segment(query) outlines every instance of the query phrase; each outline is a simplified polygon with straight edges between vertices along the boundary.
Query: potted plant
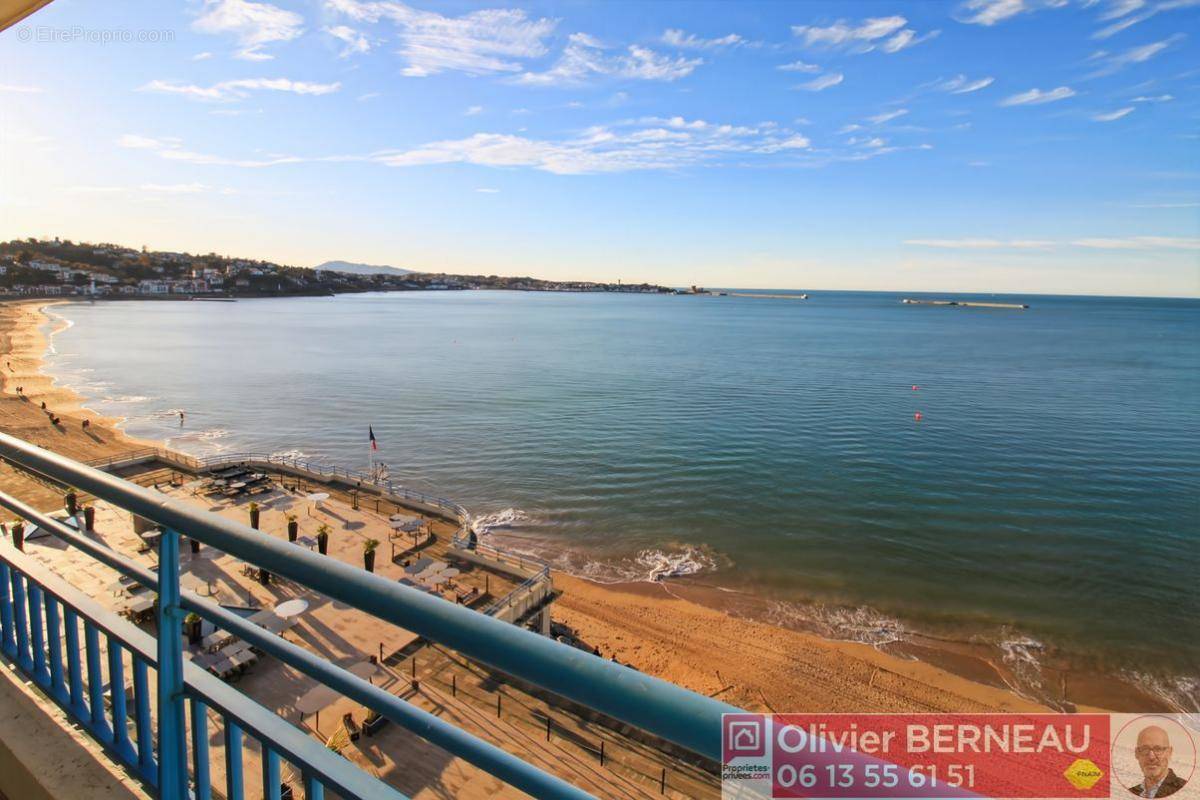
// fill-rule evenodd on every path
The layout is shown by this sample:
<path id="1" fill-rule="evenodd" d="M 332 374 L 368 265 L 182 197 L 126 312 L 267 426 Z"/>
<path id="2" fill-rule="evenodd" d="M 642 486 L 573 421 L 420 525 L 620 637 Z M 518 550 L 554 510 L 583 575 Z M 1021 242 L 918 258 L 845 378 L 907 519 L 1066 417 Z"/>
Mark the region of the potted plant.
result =
<path id="1" fill-rule="evenodd" d="M 375 539 L 368 539 L 364 544 L 363 552 L 364 564 L 365 569 L 369 572 L 373 572 L 374 570 L 376 548 L 378 547 L 379 541 Z"/>
<path id="2" fill-rule="evenodd" d="M 259 567 L 258 579 L 261 584 L 265 586 L 270 584 L 271 578 L 271 574 L 264 568 Z"/>
<path id="3" fill-rule="evenodd" d="M 260 514 L 260 509 L 258 503 L 252 501 L 249 506 L 250 523 L 251 527 L 257 530 L 259 528 Z"/>
<path id="4" fill-rule="evenodd" d="M 201 617 L 197 614 L 193 612 L 187 615 L 184 620 L 184 627 L 188 640 L 189 644 L 194 646 L 199 644 L 201 640 Z"/>
<path id="5" fill-rule="evenodd" d="M 190 545 L 191 553 L 196 554 L 200 554 L 200 544 L 199 540 L 193 537 L 189 537 L 189 541 Z"/>
<path id="6" fill-rule="evenodd" d="M 297 515 L 289 513 L 287 516 L 287 533 L 289 542 L 294 542 L 297 540 L 298 532 L 298 524 Z"/>
<path id="7" fill-rule="evenodd" d="M 327 554 L 329 534 L 329 525 L 322 523 L 318 529 L 317 537 L 318 549 L 320 554 L 325 555 Z"/>
<path id="8" fill-rule="evenodd" d="M 65 506 L 69 516 L 73 516 L 77 513 L 78 507 L 78 498 L 76 492 L 73 490 L 68 490 L 65 496 Z"/>
<path id="9" fill-rule="evenodd" d="M 24 534 L 24 524 L 22 520 L 17 520 L 13 522 L 11 527 L 12 531 L 13 544 L 16 549 L 23 552 Z"/>
<path id="10" fill-rule="evenodd" d="M 85 523 L 85 530 L 90 531 L 94 531 L 95 513 L 95 509 L 93 505 L 88 505 L 83 508 Z"/>

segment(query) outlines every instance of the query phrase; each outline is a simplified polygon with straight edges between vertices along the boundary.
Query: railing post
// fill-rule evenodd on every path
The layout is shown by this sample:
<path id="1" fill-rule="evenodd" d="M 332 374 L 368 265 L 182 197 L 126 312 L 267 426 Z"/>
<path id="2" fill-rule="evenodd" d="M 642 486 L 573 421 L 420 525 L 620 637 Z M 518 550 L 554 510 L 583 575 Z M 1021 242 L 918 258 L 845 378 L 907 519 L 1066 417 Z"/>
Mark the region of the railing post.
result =
<path id="1" fill-rule="evenodd" d="M 0 647 L 11 657 L 15 656 L 16 646 L 12 604 L 10 598 L 10 571 L 7 563 L 0 562 Z"/>
<path id="2" fill-rule="evenodd" d="M 232 720 L 226 717 L 224 730 L 226 771 L 226 797 L 230 800 L 244 800 L 243 767 L 242 742 L 243 738 L 241 728 Z"/>
<path id="3" fill-rule="evenodd" d="M 57 598 L 45 592 L 44 598 L 46 615 L 46 640 L 49 653 L 50 675 L 50 689 L 52 694 L 64 703 L 69 702 L 69 696 L 66 690 L 64 679 L 60 611 L 60 607 Z"/>
<path id="4" fill-rule="evenodd" d="M 179 568 L 179 533 L 170 529 L 163 529 L 159 544 L 159 587 L 157 657 L 158 745 L 159 792 L 162 800 L 187 800 L 189 795 L 186 755 L 182 645 L 182 614 L 180 609 Z"/>
<path id="5" fill-rule="evenodd" d="M 68 670 L 67 669 L 70 699 L 70 704 L 76 716 L 83 720 L 87 717 L 88 712 L 84 697 L 78 628 L 78 618 L 75 612 L 69 607 L 64 606 L 64 619 L 65 645 Z"/>
<path id="6" fill-rule="evenodd" d="M 211 783 L 208 736 L 207 731 L 207 706 L 199 700 L 193 697 L 191 701 L 191 725 L 192 739 L 193 769 L 196 800 L 211 800 Z"/>
<path id="7" fill-rule="evenodd" d="M 46 655 L 43 622 L 43 597 L 40 587 L 31 579 L 28 584 L 28 594 L 27 594 L 31 641 L 31 650 L 33 658 L 33 670 L 35 679 L 44 686 L 48 686 L 50 679 Z"/>
<path id="8" fill-rule="evenodd" d="M 32 668 L 32 660 L 30 654 L 28 634 L 27 607 L 24 585 L 24 577 L 14 568 L 10 573 L 12 593 L 12 600 L 16 630 L 16 662 L 27 670 Z"/>
<path id="9" fill-rule="evenodd" d="M 121 642 L 109 633 L 107 637 L 112 732 L 114 749 L 130 764 L 136 763 L 137 757 L 129 738 L 124 667 Z"/>

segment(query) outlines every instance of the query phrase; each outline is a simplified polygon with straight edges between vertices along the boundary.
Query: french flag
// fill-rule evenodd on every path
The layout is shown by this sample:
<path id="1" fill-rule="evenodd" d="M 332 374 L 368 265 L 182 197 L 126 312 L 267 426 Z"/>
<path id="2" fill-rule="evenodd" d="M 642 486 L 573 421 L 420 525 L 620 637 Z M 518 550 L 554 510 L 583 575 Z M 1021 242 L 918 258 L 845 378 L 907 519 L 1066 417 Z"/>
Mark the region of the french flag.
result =
<path id="1" fill-rule="evenodd" d="M 376 451 L 378 450 L 378 447 L 375 435 L 374 435 L 372 426 L 369 426 L 369 441 L 371 450 Z"/>

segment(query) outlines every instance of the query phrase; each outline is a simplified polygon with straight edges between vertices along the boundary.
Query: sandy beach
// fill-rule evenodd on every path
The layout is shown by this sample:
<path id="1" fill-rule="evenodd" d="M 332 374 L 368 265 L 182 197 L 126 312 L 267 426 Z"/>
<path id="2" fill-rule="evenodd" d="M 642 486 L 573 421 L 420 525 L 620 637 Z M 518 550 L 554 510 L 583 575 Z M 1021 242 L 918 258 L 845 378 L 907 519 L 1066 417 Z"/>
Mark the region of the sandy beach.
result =
<path id="1" fill-rule="evenodd" d="M 1006 689 L 1003 668 L 974 654 L 912 645 L 900 653 L 888 653 L 864 644 L 829 641 L 812 634 L 755 621 L 752 613 L 741 613 L 734 602 L 690 583 L 601 585 L 558 572 L 554 584 L 563 594 L 557 603 L 555 619 L 571 627 L 584 640 L 599 647 L 602 654 L 688 688 L 751 710 L 865 712 L 1045 710 L 1042 706 Z M 44 301 L 0 304 L 0 339 L 3 393 L 0 397 L 0 429 L 79 460 L 123 452 L 150 444 L 124 435 L 114 420 L 101 418 L 83 407 L 81 397 L 53 383 L 41 370 L 46 349 Z M 0 465 L 0 486 L 49 507 L 59 502 L 56 494 Z M 1151 697 L 1122 698 L 1108 685 L 1090 692 L 1102 706 L 1106 697 L 1155 707 Z M 48 411 L 62 419 L 53 426 Z"/>

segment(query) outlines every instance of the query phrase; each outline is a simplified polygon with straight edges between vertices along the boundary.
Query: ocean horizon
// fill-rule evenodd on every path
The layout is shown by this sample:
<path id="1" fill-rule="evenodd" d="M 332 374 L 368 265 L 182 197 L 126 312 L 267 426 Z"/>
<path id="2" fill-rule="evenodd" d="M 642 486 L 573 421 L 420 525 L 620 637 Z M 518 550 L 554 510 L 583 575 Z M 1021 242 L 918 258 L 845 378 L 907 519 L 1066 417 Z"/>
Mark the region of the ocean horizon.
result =
<path id="1" fill-rule="evenodd" d="M 919 635 L 990 644 L 1036 696 L 1043 663 L 1062 661 L 1129 678 L 1185 709 L 1200 695 L 1200 646 L 1196 642 L 1200 472 L 1200 379 L 1193 363 L 1200 340 L 1200 300 L 946 293 L 808 291 L 809 299 L 502 292 L 424 292 L 244 300 L 233 303 L 132 302 L 59 304 L 46 370 L 100 414 L 123 418 L 126 432 L 198 455 L 251 449 L 288 452 L 361 470 L 368 464 L 367 427 L 372 426 L 393 481 L 454 498 L 476 515 L 480 531 L 575 574 L 609 583 L 672 578 L 762 597 L 777 620 L 876 645 Z M 1030 302 L 1029 310 L 904 306 L 902 297 Z M 713 289 L 798 295 L 798 290 Z"/>

